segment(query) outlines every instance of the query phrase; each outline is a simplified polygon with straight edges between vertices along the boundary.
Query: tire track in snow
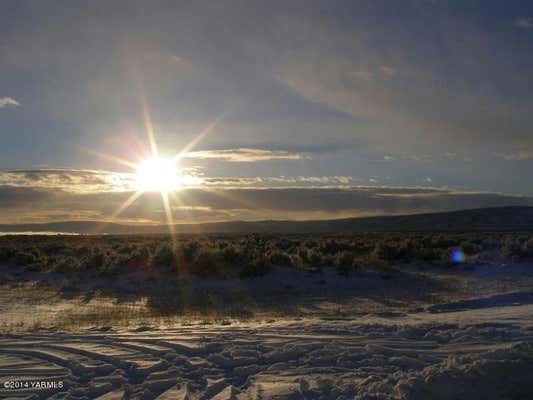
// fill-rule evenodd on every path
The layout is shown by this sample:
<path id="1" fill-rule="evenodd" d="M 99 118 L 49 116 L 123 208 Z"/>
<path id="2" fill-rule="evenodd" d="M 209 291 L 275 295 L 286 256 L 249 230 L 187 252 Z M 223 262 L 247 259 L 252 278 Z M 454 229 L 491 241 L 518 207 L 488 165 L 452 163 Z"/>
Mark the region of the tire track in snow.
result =
<path id="1" fill-rule="evenodd" d="M 473 369 L 486 365 L 490 374 L 496 374 L 492 359 L 504 364 L 519 358 L 524 368 L 533 366 L 533 331 L 513 324 L 483 324 L 460 326 L 453 324 L 402 325 L 359 324 L 354 321 L 301 321 L 257 328 L 257 326 L 183 327 L 175 329 L 147 329 L 140 331 L 87 331 L 76 333 L 63 333 L 42 332 L 0 336 L 0 380 L 4 382 L 14 380 L 65 381 L 64 388 L 55 390 L 8 390 L 0 387 L 0 399 L 97 399 L 101 400 L 136 399 L 214 399 L 337 398 L 380 399 L 423 398 L 430 393 L 423 383 L 432 379 L 441 382 L 451 371 L 462 371 L 465 376 Z M 520 380 L 513 385 L 520 387 Z"/>

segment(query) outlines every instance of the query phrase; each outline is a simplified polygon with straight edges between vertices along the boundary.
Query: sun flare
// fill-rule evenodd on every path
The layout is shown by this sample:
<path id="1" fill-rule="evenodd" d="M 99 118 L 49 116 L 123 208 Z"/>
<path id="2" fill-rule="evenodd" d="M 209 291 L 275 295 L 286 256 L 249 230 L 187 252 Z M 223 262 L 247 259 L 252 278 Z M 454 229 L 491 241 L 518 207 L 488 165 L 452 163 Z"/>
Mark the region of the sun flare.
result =
<path id="1" fill-rule="evenodd" d="M 165 193 L 179 190 L 182 184 L 182 175 L 176 163 L 173 159 L 169 159 L 157 157 L 152 157 L 141 162 L 136 169 L 136 182 L 137 190 L 144 192 L 158 192 Z"/>

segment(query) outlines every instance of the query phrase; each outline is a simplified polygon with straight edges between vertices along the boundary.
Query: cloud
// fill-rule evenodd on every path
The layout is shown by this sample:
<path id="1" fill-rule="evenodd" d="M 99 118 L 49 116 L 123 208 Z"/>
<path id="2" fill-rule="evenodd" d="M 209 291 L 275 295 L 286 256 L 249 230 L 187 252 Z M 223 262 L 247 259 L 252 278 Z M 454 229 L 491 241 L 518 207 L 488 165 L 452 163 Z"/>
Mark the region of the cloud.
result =
<path id="1" fill-rule="evenodd" d="M 533 158 L 533 150 L 519 150 L 514 152 L 508 153 L 496 153 L 496 156 L 505 160 L 512 161 L 521 161 L 532 160 Z"/>
<path id="2" fill-rule="evenodd" d="M 362 179 L 358 179 L 350 176 L 281 176 L 279 177 L 245 177 L 241 178 L 231 177 L 209 177 L 203 178 L 203 185 L 208 186 L 231 187 L 273 187 L 321 186 L 336 186 L 351 185 L 362 182 Z"/>
<path id="3" fill-rule="evenodd" d="M 7 186 L 15 188 L 52 189 L 82 194 L 118 192 L 128 192 L 136 190 L 136 181 L 135 174 L 109 171 L 95 170 L 48 169 L 39 170 L 21 170 L 0 172 L 0 188 Z M 321 187 L 330 186 L 334 187 L 360 184 L 365 180 L 349 176 L 289 176 L 267 177 L 205 177 L 196 167 L 182 169 L 184 187 L 212 187 L 221 188 L 244 187 Z"/>
<path id="4" fill-rule="evenodd" d="M 410 187 L 279 188 L 187 188 L 170 197 L 175 222 L 200 222 L 238 220 L 293 219 L 298 220 L 339 218 L 355 216 L 388 215 L 514 205 L 533 205 L 532 197 L 508 196 L 496 193 L 463 192 L 432 188 Z M 165 222 L 165 213 L 159 193 L 145 193 L 123 213 L 115 217 L 116 210 L 131 196 L 132 192 L 78 193 L 55 189 L 3 186 L 0 190 L 0 223 L 22 223 L 73 220 L 90 220 L 144 223 Z"/>
<path id="5" fill-rule="evenodd" d="M 45 169 L 41 170 L 28 170 L 6 171 L 0 172 L 0 187 L 4 186 L 17 187 L 27 187 L 35 189 L 58 189 L 70 192 L 85 193 L 94 193 L 120 191 L 131 191 L 135 185 L 135 179 L 132 173 L 122 173 L 106 171 L 92 170 L 54 169 Z"/>
<path id="6" fill-rule="evenodd" d="M 110 168 L 114 165 L 72 154 L 71 143 L 99 149 L 114 149 L 127 159 L 138 151 L 130 137 L 145 137 L 139 118 L 137 86 L 141 86 L 153 116 L 153 127 L 164 153 L 176 153 L 216 116 L 224 115 L 211 134 L 203 139 L 196 159 L 183 162 L 217 166 L 217 176 L 338 175 L 390 176 L 389 183 L 416 184 L 428 175 L 440 183 L 470 188 L 533 192 L 526 171 L 510 171 L 512 163 L 501 160 L 486 164 L 484 159 L 508 145 L 531 142 L 532 102 L 530 87 L 532 58 L 528 33 L 513 24 L 529 26 L 530 12 L 510 6 L 465 7 L 458 3 L 424 9 L 410 1 L 403 4 L 366 0 L 351 8 L 348 2 L 299 1 L 300 6 L 268 5 L 264 2 L 252 2 L 246 7 L 221 7 L 218 2 L 193 2 L 185 8 L 162 1 L 160 7 L 138 2 L 128 8 L 117 2 L 106 6 L 105 12 L 49 4 L 11 10 L 7 23 L 11 28 L 0 45 L 3 56 L 2 75 L 10 84 L 3 95 L 12 95 L 26 107 L 27 97 L 39 108 L 38 112 L 5 121 L 2 132 L 13 132 L 0 149 L 0 159 L 6 168 L 22 168 L 43 164 L 90 168 Z M 401 153 L 430 154 L 433 164 L 416 165 L 402 162 Z M 288 160 L 268 154 L 241 155 L 246 148 L 288 151 Z M 480 15 L 497 15 L 487 9 L 506 8 L 506 16 L 499 12 L 504 27 L 497 29 Z M 457 152 L 457 162 L 434 159 L 444 152 Z M 395 158 L 398 162 L 374 163 L 385 155 Z M 466 166 L 462 161 L 466 151 L 474 162 Z M 312 161 L 296 161 L 311 153 Z M 5 114 L 18 114 L 17 110 L 4 109 Z M 122 32 L 136 32 L 122 39 Z"/>
<path id="7" fill-rule="evenodd" d="M 357 81 L 359 80 L 369 82 L 375 80 L 384 79 L 392 77 L 397 74 L 397 70 L 391 66 L 381 65 L 383 66 L 373 68 L 357 69 L 350 71 L 347 75 Z"/>
<path id="8" fill-rule="evenodd" d="M 17 107 L 15 106 L 20 106 L 20 103 L 16 100 L 10 97 L 2 97 L 4 98 L 0 98 L 0 108 L 4 108 L 10 106 Z"/>
<path id="9" fill-rule="evenodd" d="M 354 79 L 357 80 L 366 81 L 370 81 L 374 79 L 374 74 L 370 71 L 362 69 L 356 69 L 349 72 L 349 76 Z"/>
<path id="10" fill-rule="evenodd" d="M 8 208 L 27 207 L 35 203 L 48 203 L 54 199 L 54 191 L 50 190 L 45 190 L 38 188 L 10 186 L 0 186 L 0 210 Z"/>
<path id="11" fill-rule="evenodd" d="M 383 65 L 383 66 L 380 67 L 380 71 L 384 74 L 388 76 L 393 76 L 397 74 L 397 72 L 395 68 L 388 66 Z"/>
<path id="12" fill-rule="evenodd" d="M 437 142 L 445 149 L 465 143 L 481 143 L 483 148 L 496 146 L 504 141 L 517 143 L 529 139 L 530 113 L 530 97 L 520 80 L 528 77 L 527 66 L 531 62 L 523 41 L 516 41 L 516 48 L 525 58 L 517 58 L 516 64 L 521 76 L 510 74 L 504 58 L 499 58 L 485 45 L 488 41 L 505 49 L 504 39 L 480 26 L 474 26 L 465 19 L 455 19 L 453 33 L 448 26 L 449 21 L 435 21 L 425 40 L 416 40 L 418 33 L 410 27 L 396 31 L 397 25 L 384 25 L 380 29 L 367 25 L 368 19 L 340 30 L 336 25 L 321 24 L 311 29 L 306 22 L 282 27 L 293 36 L 306 36 L 309 40 L 299 46 L 297 56 L 288 51 L 285 58 L 279 56 L 274 75 L 282 84 L 308 101 L 328 107 L 351 116 L 357 121 L 372 121 L 359 127 L 357 131 L 358 137 L 366 139 L 374 146 L 408 149 L 416 147 L 428 151 Z M 390 30 L 399 34 L 393 41 L 378 41 L 390 35 Z M 454 65 L 438 62 L 442 57 L 454 61 Z M 522 27 L 530 27 L 528 19 L 520 22 Z M 459 40 L 461 36 L 470 38 L 467 42 Z M 442 46 L 435 47 L 433 43 L 442 41 Z M 326 47 L 326 42 L 335 44 Z M 504 93 L 513 93 L 512 98 Z"/>
<path id="13" fill-rule="evenodd" d="M 516 20 L 516 26 L 523 29 L 529 29 L 533 28 L 533 17 L 521 17 Z"/>
<path id="14" fill-rule="evenodd" d="M 184 158 L 205 159 L 217 159 L 232 162 L 253 162 L 271 160 L 279 160 L 283 159 L 290 160 L 295 160 L 304 158 L 303 154 L 284 151 L 278 151 L 257 149 L 245 148 L 240 148 L 236 149 L 208 150 L 185 153 Z"/>
<path id="15" fill-rule="evenodd" d="M 430 155 L 424 154 L 397 154 L 393 155 L 389 154 L 383 157 L 384 162 L 385 161 L 406 161 L 423 162 L 427 162 L 432 161 L 432 157 Z"/>

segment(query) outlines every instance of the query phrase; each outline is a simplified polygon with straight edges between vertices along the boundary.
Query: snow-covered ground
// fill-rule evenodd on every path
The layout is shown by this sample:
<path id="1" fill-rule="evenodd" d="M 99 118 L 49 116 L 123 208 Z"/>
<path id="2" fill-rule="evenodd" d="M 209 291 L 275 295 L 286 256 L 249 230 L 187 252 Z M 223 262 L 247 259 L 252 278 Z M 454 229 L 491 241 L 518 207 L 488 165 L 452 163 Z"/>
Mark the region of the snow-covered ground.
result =
<path id="1" fill-rule="evenodd" d="M 99 326 L 61 331 L 48 329 L 6 333 L 0 336 L 0 398 L 101 399 L 369 399 L 533 399 L 533 291 L 528 279 L 532 275 L 528 266 L 504 267 L 490 266 L 491 270 L 476 267 L 461 273 L 463 288 L 460 294 L 445 301 L 422 304 L 416 301 L 411 309 L 389 307 L 381 310 L 349 315 L 311 313 L 307 316 L 205 324 L 201 322 L 170 326 L 108 327 Z M 62 388 L 38 388 L 4 389 L 5 382 L 62 382 Z"/>
<path id="2" fill-rule="evenodd" d="M 5 335 L 0 341 L 0 373 L 2 382 L 19 381 L 36 381 L 63 382 L 63 389 L 35 389 L 3 390 L 2 395 L 9 395 L 13 398 L 25 398 L 29 394 L 38 394 L 40 398 L 105 399 L 140 398 L 145 399 L 228 398 L 247 399 L 300 398 L 413 399 L 494 399 L 507 398 L 526 399 L 533 395 L 533 332 L 526 322 L 532 322 L 533 306 L 512 306 L 507 310 L 485 310 L 471 317 L 460 312 L 438 314 L 444 321 L 438 321 L 434 314 L 424 312 L 391 320 L 383 317 L 367 317 L 362 320 L 324 320 L 316 319 L 255 324 L 210 325 L 160 329 L 146 327 L 134 330 L 91 329 L 73 333 L 51 332 Z"/>

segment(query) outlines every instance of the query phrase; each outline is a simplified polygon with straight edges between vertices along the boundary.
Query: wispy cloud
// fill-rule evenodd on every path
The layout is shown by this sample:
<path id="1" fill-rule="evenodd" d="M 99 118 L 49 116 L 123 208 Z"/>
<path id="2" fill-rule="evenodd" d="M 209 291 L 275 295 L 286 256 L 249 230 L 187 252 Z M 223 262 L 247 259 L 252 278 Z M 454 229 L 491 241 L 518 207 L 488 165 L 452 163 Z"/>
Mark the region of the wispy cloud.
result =
<path id="1" fill-rule="evenodd" d="M 533 150 L 529 150 L 523 149 L 524 150 L 519 150 L 514 152 L 506 153 L 496 153 L 496 156 L 505 160 L 512 161 L 519 161 L 532 160 L 533 158 Z"/>
<path id="2" fill-rule="evenodd" d="M 303 186 L 307 187 L 324 186 L 332 186 L 337 187 L 341 186 L 352 185 L 363 182 L 363 180 L 349 176 L 281 176 L 277 177 L 205 177 L 202 182 L 204 186 L 231 187 L 297 187 Z"/>
<path id="3" fill-rule="evenodd" d="M 372 68 L 363 68 L 355 69 L 349 72 L 347 76 L 357 81 L 365 81 L 369 82 L 375 80 L 390 78 L 397 74 L 397 70 L 391 66 L 384 65 Z"/>
<path id="4" fill-rule="evenodd" d="M 45 169 L 41 170 L 26 170 L 8 171 L 0 172 L 0 187 L 4 186 L 40 189 L 56 189 L 79 193 L 96 193 L 105 192 L 128 191 L 133 190 L 135 183 L 135 179 L 132 173 L 122 173 L 106 171 L 92 170 L 54 169 Z"/>
<path id="5" fill-rule="evenodd" d="M 96 193 L 123 192 L 136 190 L 136 181 L 135 174 L 119 172 L 96 170 L 49 169 L 39 170 L 21 170 L 0 172 L 0 187 L 7 186 L 11 187 L 41 189 L 53 189 L 76 193 Z M 184 178 L 183 187 L 249 188 L 254 187 L 270 188 L 283 187 L 334 187 L 347 186 L 364 183 L 363 179 L 347 176 L 287 176 L 255 177 L 207 177 L 194 168 L 184 168 L 181 173 Z"/>
<path id="6" fill-rule="evenodd" d="M 0 108 L 4 108 L 10 106 L 17 107 L 15 106 L 20 106 L 20 104 L 18 101 L 11 97 L 2 97 L 4 98 L 0 98 Z"/>
<path id="7" fill-rule="evenodd" d="M 239 148 L 237 149 L 207 150 L 186 153 L 183 157 L 185 158 L 206 159 L 217 159 L 232 162 L 251 162 L 286 159 L 287 160 L 295 160 L 305 158 L 302 154 L 285 151 L 278 151 L 247 148 Z"/>
<path id="8" fill-rule="evenodd" d="M 423 162 L 427 162 L 432 161 L 432 157 L 430 155 L 426 154 L 388 154 L 384 156 L 383 155 L 383 160 L 386 161 L 408 161 Z"/>
<path id="9" fill-rule="evenodd" d="M 395 68 L 388 66 L 384 65 L 380 67 L 380 71 L 387 76 L 393 76 L 397 74 L 397 70 Z"/>
<path id="10" fill-rule="evenodd" d="M 533 27 L 533 17 L 521 17 L 516 20 L 516 26 L 523 29 L 532 29 Z"/>

